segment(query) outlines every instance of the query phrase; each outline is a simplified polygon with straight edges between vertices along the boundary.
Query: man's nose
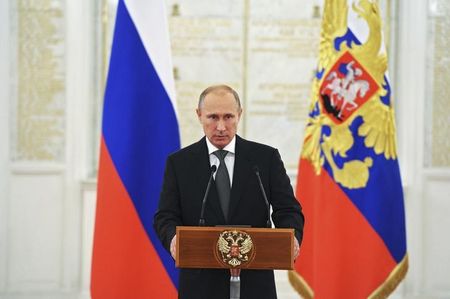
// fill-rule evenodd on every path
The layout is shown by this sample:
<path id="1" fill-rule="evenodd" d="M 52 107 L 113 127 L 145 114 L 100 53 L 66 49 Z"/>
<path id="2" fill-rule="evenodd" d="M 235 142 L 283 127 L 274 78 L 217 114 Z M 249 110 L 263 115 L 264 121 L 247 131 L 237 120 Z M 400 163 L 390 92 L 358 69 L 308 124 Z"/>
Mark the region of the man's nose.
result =
<path id="1" fill-rule="evenodd" d="M 217 124 L 217 130 L 220 131 L 224 131 L 225 129 L 225 124 L 223 120 L 219 120 Z"/>

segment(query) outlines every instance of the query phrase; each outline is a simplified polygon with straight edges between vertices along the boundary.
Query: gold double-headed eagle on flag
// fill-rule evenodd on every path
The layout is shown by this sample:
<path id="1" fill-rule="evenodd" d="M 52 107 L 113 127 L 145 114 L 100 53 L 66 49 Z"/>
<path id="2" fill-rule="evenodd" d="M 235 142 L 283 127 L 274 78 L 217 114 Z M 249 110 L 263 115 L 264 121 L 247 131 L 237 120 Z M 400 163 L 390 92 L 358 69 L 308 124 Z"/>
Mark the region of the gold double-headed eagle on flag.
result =
<path id="1" fill-rule="evenodd" d="M 347 155 L 354 145 L 354 137 L 350 129 L 350 125 L 356 118 L 361 117 L 362 122 L 357 130 L 357 134 L 364 139 L 364 144 L 368 149 L 372 149 L 377 155 L 383 154 L 386 159 L 396 159 L 396 146 L 394 113 L 391 101 L 382 100 L 389 97 L 388 83 L 385 74 L 387 70 L 387 58 L 382 41 L 380 11 L 376 1 L 361 0 L 349 7 L 346 0 L 326 1 L 324 12 L 320 46 L 320 55 L 318 67 L 323 73 L 321 77 L 314 79 L 312 91 L 312 100 L 310 108 L 310 115 L 305 133 L 304 144 L 301 156 L 311 162 L 318 176 L 326 159 L 332 170 L 334 179 L 343 186 L 352 189 L 366 187 L 369 177 L 369 170 L 372 166 L 373 161 L 370 155 L 362 159 L 349 159 L 340 167 L 335 161 L 335 157 L 339 156 L 343 159 L 348 159 Z M 336 41 L 349 33 L 347 23 L 348 9 L 353 9 L 355 13 L 367 23 L 369 31 L 367 40 L 358 42 Z M 329 127 L 329 135 L 323 133 L 323 127 Z"/>

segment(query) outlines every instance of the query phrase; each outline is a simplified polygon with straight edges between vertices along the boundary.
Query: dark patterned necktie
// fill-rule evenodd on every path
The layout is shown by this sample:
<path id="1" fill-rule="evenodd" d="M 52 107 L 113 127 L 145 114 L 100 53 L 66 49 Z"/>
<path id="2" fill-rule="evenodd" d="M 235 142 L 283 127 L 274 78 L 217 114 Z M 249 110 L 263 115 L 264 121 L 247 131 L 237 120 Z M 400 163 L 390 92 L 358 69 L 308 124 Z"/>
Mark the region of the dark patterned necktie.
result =
<path id="1" fill-rule="evenodd" d="M 220 160 L 220 164 L 218 168 L 216 173 L 215 180 L 217 190 L 221 206 L 226 220 L 228 219 L 228 213 L 230 198 L 230 188 L 231 190 L 229 174 L 226 166 L 224 160 L 225 157 L 228 153 L 228 151 L 223 150 L 219 150 L 212 153 Z"/>

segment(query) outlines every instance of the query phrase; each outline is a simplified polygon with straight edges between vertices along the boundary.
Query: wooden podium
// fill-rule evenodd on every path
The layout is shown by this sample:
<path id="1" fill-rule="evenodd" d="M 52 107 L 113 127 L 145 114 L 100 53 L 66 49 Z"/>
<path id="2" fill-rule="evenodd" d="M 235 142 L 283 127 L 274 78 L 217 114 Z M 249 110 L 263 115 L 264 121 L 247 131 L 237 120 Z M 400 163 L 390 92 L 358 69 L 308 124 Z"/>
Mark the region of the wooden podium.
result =
<path id="1" fill-rule="evenodd" d="M 294 267 L 293 252 L 294 248 L 294 229 L 260 228 L 226 226 L 220 227 L 202 227 L 178 226 L 176 229 L 177 238 L 176 249 L 176 266 L 180 268 L 218 268 L 241 269 L 279 269 L 292 270 Z"/>

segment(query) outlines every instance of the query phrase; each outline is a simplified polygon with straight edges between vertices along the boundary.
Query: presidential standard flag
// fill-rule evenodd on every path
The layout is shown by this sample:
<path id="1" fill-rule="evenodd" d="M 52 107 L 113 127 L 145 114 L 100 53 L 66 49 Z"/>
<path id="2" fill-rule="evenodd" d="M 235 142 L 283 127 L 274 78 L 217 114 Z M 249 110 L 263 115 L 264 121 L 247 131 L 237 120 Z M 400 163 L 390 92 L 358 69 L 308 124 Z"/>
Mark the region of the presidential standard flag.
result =
<path id="1" fill-rule="evenodd" d="M 170 49 L 164 0 L 119 0 L 104 103 L 96 215 L 92 266 L 91 293 L 93 299 L 177 298 L 177 278 L 178 274 L 171 257 L 162 246 L 152 227 L 153 215 L 157 208 L 164 170 L 164 165 L 167 155 L 180 148 L 179 133 L 176 114 Z"/>
<path id="2" fill-rule="evenodd" d="M 306 221 L 303 243 L 294 271 L 290 272 L 290 281 L 304 298 L 385 298 L 393 291 L 406 274 L 408 266 L 403 195 L 397 156 L 394 114 L 390 85 L 387 74 L 387 56 L 383 40 L 380 11 L 377 1 L 361 0 L 325 0 L 322 28 L 318 69 L 313 83 L 310 110 L 299 167 L 296 193 L 303 207 Z"/>

